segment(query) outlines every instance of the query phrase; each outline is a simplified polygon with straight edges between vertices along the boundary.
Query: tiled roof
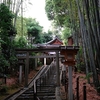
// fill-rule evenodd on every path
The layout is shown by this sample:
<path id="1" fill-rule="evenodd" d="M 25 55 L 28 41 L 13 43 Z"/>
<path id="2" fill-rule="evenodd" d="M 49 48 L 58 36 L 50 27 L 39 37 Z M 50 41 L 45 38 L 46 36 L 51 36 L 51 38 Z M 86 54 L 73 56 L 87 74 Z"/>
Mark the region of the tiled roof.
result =
<path id="1" fill-rule="evenodd" d="M 48 44 L 52 45 L 54 41 L 58 40 L 61 44 L 62 46 L 63 42 L 56 36 L 54 39 L 46 43 L 47 44 Z"/>

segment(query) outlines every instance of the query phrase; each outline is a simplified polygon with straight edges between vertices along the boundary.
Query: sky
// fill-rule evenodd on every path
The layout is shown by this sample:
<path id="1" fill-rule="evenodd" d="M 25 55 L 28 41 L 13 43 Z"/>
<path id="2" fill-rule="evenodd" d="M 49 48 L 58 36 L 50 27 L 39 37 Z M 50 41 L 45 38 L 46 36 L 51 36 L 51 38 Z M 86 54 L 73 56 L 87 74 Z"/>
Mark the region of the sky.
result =
<path id="1" fill-rule="evenodd" d="M 24 13 L 25 17 L 29 17 L 37 19 L 35 20 L 38 21 L 40 25 L 44 27 L 45 28 L 43 28 L 46 33 L 50 28 L 51 24 L 52 23 L 48 20 L 45 10 L 45 0 L 31 0 L 29 1 L 33 4 L 32 5 L 28 5 L 28 8 L 27 9 Z"/>

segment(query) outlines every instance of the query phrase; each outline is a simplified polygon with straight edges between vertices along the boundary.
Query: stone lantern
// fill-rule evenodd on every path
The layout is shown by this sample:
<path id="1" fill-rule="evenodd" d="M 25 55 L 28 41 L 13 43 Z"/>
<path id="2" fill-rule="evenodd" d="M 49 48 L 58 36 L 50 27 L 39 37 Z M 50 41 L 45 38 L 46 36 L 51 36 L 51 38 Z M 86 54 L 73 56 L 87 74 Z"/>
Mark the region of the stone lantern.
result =
<path id="1" fill-rule="evenodd" d="M 19 68 L 19 83 L 23 82 L 22 81 L 22 75 L 23 65 L 25 65 L 24 59 L 23 58 L 19 58 L 18 60 Z"/>
<path id="2" fill-rule="evenodd" d="M 61 52 L 60 50 L 61 55 L 64 55 L 65 56 L 63 60 L 62 59 L 62 63 L 64 63 L 66 65 L 70 66 L 74 66 L 76 61 L 75 58 L 75 54 L 76 56 L 78 49 L 79 51 L 79 46 L 73 46 L 73 39 L 71 35 L 69 38 L 68 36 L 68 46 L 61 46 Z"/>
<path id="3" fill-rule="evenodd" d="M 64 55 L 64 57 L 62 61 L 63 64 L 68 66 L 68 82 L 69 80 L 68 85 L 68 100 L 73 100 L 73 94 L 72 81 L 72 68 L 75 64 L 76 60 L 75 61 L 75 56 L 77 53 L 79 49 L 79 46 L 73 46 L 73 41 L 72 37 L 69 37 L 68 40 L 68 46 L 61 46 L 61 49 L 60 54 L 63 55 Z"/>

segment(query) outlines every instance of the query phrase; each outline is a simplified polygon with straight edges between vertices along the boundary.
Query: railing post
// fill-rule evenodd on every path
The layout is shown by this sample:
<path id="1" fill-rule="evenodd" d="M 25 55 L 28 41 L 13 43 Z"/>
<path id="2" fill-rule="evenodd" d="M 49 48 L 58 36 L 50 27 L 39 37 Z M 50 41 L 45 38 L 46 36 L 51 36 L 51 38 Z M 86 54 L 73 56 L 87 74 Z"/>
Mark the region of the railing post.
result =
<path id="1" fill-rule="evenodd" d="M 68 66 L 68 84 L 69 82 L 68 87 L 69 87 L 68 90 L 68 100 L 73 100 L 73 94 L 72 81 L 72 66 Z"/>
<path id="2" fill-rule="evenodd" d="M 79 77 L 77 77 L 76 82 L 76 86 L 77 84 L 76 88 L 76 92 L 77 100 L 79 100 Z"/>
<path id="3" fill-rule="evenodd" d="M 49 71 L 48 69 L 47 76 L 47 80 L 49 77 Z"/>
<path id="4" fill-rule="evenodd" d="M 44 80 L 44 85 L 46 85 L 46 75 L 45 73 Z"/>
<path id="5" fill-rule="evenodd" d="M 83 100 L 87 100 L 86 93 L 86 83 L 83 83 Z"/>
<path id="6" fill-rule="evenodd" d="M 41 81 L 42 81 L 40 77 L 40 91 L 41 89 Z"/>
<path id="7" fill-rule="evenodd" d="M 35 83 L 36 85 L 36 94 L 37 92 L 37 79 Z"/>
<path id="8" fill-rule="evenodd" d="M 34 80 L 34 85 L 32 86 L 34 86 L 33 88 L 34 90 L 33 89 L 34 97 L 33 99 L 36 100 L 37 98 L 37 81 Z"/>

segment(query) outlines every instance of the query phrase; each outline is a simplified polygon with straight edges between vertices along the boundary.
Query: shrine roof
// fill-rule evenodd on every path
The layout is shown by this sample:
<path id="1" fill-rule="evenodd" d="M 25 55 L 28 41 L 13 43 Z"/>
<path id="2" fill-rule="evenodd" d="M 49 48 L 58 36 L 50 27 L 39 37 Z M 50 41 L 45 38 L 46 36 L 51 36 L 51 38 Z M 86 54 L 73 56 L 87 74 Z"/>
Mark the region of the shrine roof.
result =
<path id="1" fill-rule="evenodd" d="M 45 48 L 49 47 L 47 48 L 54 47 L 58 47 L 62 45 L 63 45 L 63 43 L 61 39 L 60 39 L 56 36 L 54 39 L 46 43 L 38 44 L 31 44 L 35 47 L 47 47 Z"/>
<path id="2" fill-rule="evenodd" d="M 56 36 L 54 39 L 44 44 L 55 45 L 63 45 L 63 42 Z"/>

